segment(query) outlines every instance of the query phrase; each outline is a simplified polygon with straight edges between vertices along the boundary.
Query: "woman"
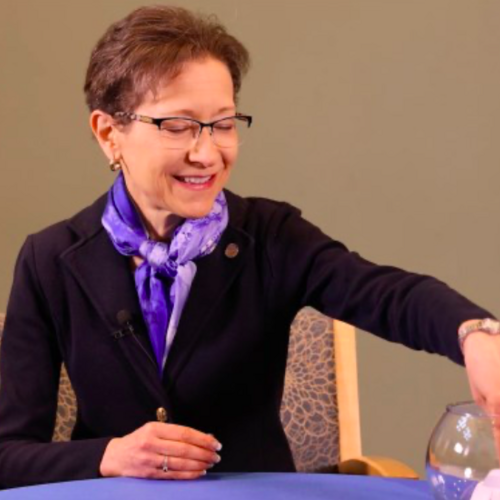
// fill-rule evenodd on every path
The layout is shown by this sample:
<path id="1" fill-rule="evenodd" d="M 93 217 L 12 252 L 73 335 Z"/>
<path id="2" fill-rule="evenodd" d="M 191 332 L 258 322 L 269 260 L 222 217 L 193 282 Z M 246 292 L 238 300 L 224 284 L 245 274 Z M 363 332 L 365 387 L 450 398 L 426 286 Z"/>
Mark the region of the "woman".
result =
<path id="1" fill-rule="evenodd" d="M 223 189 L 237 158 L 239 142 L 252 117 L 239 114 L 235 101 L 249 60 L 246 49 L 213 20 L 201 18 L 179 8 L 153 7 L 139 9 L 110 27 L 92 53 L 85 86 L 93 133 L 118 176 L 109 193 L 69 220 L 54 225 L 28 238 L 18 259 L 2 345 L 0 408 L 0 486 L 7 487 L 46 482 L 119 475 L 165 479 L 193 479 L 208 471 L 294 471 L 294 465 L 279 418 L 289 327 L 298 310 L 306 305 L 407 346 L 443 354 L 460 363 L 464 361 L 457 336 L 460 327 L 474 396 L 491 410 L 498 409 L 499 339 L 488 335 L 468 335 L 479 330 L 492 332 L 498 325 L 477 322 L 491 315 L 434 279 L 367 262 L 302 218 L 298 210 L 286 204 L 258 198 L 245 199 Z M 78 401 L 78 415 L 71 443 L 51 443 L 61 362 L 65 361 Z"/>

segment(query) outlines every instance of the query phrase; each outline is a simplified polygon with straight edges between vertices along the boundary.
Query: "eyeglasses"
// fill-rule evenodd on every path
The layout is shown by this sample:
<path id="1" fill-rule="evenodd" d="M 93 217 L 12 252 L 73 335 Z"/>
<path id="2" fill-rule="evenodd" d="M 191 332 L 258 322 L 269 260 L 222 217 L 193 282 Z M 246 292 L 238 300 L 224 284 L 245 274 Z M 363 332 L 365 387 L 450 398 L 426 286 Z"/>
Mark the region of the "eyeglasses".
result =
<path id="1" fill-rule="evenodd" d="M 156 125 L 160 132 L 166 147 L 170 149 L 189 149 L 196 143 L 202 133 L 204 128 L 208 128 L 209 132 L 214 144 L 220 148 L 230 148 L 243 144 L 246 133 L 252 124 L 252 117 L 247 115 L 238 114 L 234 116 L 226 117 L 207 123 L 192 118 L 180 117 L 154 118 L 130 112 L 118 112 L 113 115 L 117 118 L 125 118 L 150 124 Z"/>

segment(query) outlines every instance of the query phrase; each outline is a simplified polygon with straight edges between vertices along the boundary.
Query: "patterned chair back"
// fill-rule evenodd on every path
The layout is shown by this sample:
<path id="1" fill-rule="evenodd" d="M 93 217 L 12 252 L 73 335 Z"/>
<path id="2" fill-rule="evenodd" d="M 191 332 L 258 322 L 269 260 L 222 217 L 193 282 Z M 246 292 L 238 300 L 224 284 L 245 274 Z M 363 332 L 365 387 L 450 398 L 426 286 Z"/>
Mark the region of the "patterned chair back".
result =
<path id="1" fill-rule="evenodd" d="M 295 318 L 291 328 L 284 393 L 281 409 L 281 418 L 290 446 L 297 469 L 301 472 L 325 472 L 334 471 L 340 460 L 339 427 L 335 370 L 335 357 L 333 323 L 331 319 L 310 308 L 304 308 Z M 64 364 L 61 371 L 56 424 L 52 441 L 66 441 L 70 439 L 77 413 L 76 400 Z M 0 313 L 0 343 L 1 341 L 5 316 Z"/>
<path id="2" fill-rule="evenodd" d="M 299 472 L 333 472 L 340 461 L 339 417 L 338 413 L 335 368 L 335 358 L 333 320 L 310 308 L 303 308 L 294 319 L 291 327 L 284 392 L 281 409 L 281 418 L 290 446 L 296 467 Z"/>

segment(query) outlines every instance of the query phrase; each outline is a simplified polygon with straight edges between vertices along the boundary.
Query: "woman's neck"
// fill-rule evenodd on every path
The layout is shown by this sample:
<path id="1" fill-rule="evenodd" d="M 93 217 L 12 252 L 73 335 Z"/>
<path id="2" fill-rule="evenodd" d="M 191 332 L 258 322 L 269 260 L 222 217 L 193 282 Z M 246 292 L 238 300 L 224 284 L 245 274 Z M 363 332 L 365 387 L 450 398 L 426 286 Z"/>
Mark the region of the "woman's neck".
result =
<path id="1" fill-rule="evenodd" d="M 167 242 L 171 240 L 173 233 L 177 227 L 182 221 L 183 219 L 175 214 L 171 213 L 165 214 L 165 212 L 153 211 L 149 213 L 145 213 L 141 210 L 139 210 L 149 238 L 156 241 L 162 241 Z"/>
<path id="2" fill-rule="evenodd" d="M 127 184 L 127 189 L 129 196 L 139 215 L 149 239 L 166 242 L 170 241 L 173 233 L 183 220 L 183 218 L 171 212 L 161 209 L 149 206 L 147 200 L 138 200 L 133 194 Z"/>

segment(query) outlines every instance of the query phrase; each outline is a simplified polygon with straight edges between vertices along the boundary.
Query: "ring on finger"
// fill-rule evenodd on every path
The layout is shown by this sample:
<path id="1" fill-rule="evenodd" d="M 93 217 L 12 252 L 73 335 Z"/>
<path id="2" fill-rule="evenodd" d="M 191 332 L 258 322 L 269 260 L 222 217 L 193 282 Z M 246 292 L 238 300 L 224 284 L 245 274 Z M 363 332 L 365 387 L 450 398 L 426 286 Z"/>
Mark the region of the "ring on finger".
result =
<path id="1" fill-rule="evenodd" d="M 161 468 L 164 473 L 167 473 L 169 471 L 168 464 L 168 457 L 169 456 L 165 455 L 164 456 Z"/>

